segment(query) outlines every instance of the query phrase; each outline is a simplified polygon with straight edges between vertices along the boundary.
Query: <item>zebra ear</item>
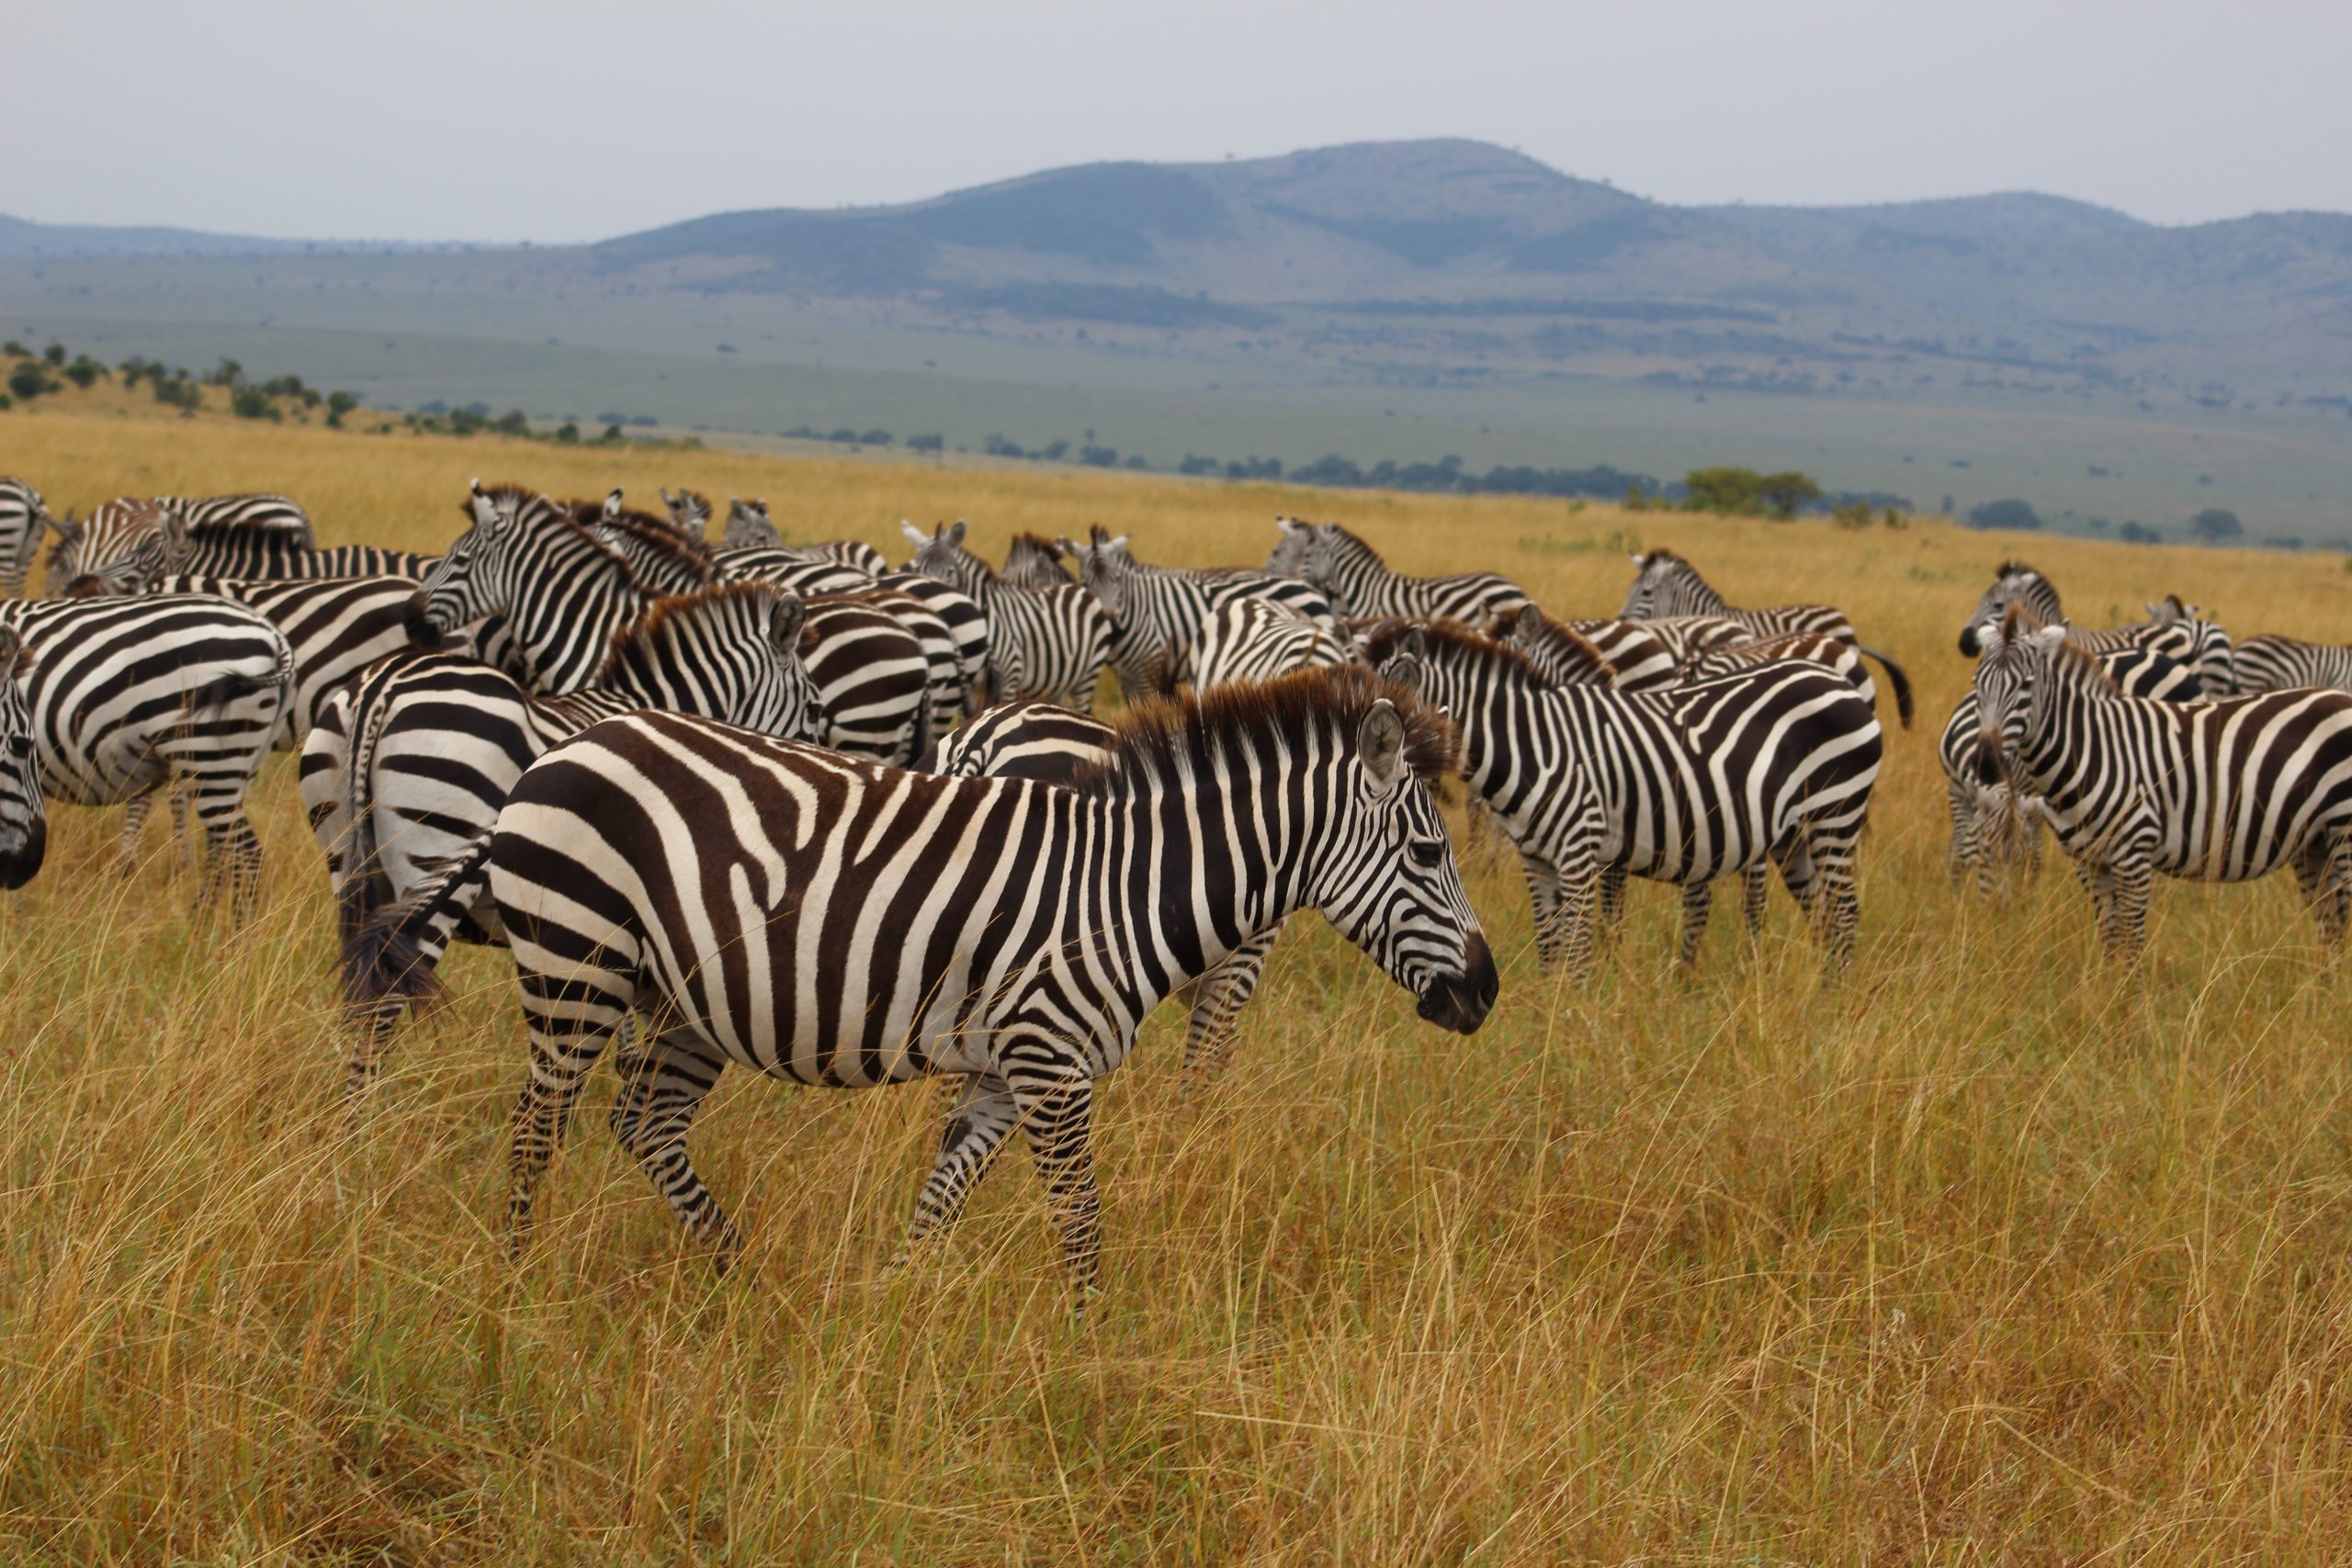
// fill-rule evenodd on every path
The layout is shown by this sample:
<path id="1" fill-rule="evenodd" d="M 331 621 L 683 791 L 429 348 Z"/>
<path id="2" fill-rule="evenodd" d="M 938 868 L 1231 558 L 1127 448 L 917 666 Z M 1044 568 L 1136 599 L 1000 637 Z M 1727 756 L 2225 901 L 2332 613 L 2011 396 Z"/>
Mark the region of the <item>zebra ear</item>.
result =
<path id="1" fill-rule="evenodd" d="M 772 613 L 770 629 L 772 642 L 781 654 L 789 659 L 797 655 L 805 621 L 805 604 L 797 592 L 786 592 L 778 598 Z"/>
<path id="2" fill-rule="evenodd" d="M 1628 557 L 1638 571 L 1645 570 L 1647 563 L 1646 558 L 1643 554 L 1634 553 Z"/>
<path id="3" fill-rule="evenodd" d="M 603 504 L 602 516 L 605 521 L 609 522 L 617 519 L 622 510 L 622 500 L 623 492 L 622 488 L 616 487 L 608 493 Z"/>
<path id="4" fill-rule="evenodd" d="M 958 519 L 953 525 L 945 526 L 944 536 L 949 545 L 960 547 L 967 536 L 967 525 L 966 520 Z"/>
<path id="5" fill-rule="evenodd" d="M 164 513 L 159 524 L 159 534 L 167 558 L 176 557 L 185 551 L 187 542 L 187 527 L 184 513 L 174 508 Z"/>
<path id="6" fill-rule="evenodd" d="M 1422 694 L 1426 675 L 1426 661 L 1419 655 L 1400 649 L 1383 664 L 1378 672 L 1383 680 L 1417 699 Z"/>
<path id="7" fill-rule="evenodd" d="M 1360 723 L 1357 739 L 1360 759 L 1375 787 L 1385 792 L 1395 784 L 1401 770 L 1405 730 L 1403 722 L 1395 705 L 1385 697 L 1374 702 Z"/>
<path id="8" fill-rule="evenodd" d="M 0 681 L 13 680 L 29 671 L 30 664 L 20 633 L 14 626 L 0 624 Z"/>
<path id="9" fill-rule="evenodd" d="M 496 507 L 478 479 L 473 481 L 469 502 L 475 523 L 478 526 L 488 527 L 495 522 L 498 514 Z"/>
<path id="10" fill-rule="evenodd" d="M 930 543 L 931 539 L 908 519 L 902 518 L 900 525 L 902 532 L 910 542 L 920 547 Z"/>

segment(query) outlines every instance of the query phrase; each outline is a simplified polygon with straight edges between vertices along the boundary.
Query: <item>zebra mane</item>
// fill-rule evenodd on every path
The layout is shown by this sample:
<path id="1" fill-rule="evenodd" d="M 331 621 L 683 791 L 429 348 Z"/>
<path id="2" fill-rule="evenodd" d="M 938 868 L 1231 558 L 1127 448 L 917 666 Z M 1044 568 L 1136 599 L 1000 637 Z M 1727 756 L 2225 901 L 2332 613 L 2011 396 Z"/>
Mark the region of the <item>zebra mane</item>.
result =
<path id="1" fill-rule="evenodd" d="M 586 528 L 609 527 L 627 535 L 647 547 L 650 554 L 668 556 L 700 578 L 710 578 L 718 569 L 707 542 L 684 533 L 667 520 L 639 510 L 625 508 L 609 517 L 605 514 L 602 501 L 572 503 L 572 521 Z"/>
<path id="2" fill-rule="evenodd" d="M 481 486 L 482 494 L 495 505 L 512 506 L 519 515 L 530 502 L 538 502 L 548 519 L 566 529 L 611 562 L 627 582 L 642 591 L 654 592 L 622 550 L 598 537 L 589 520 L 604 525 L 603 501 L 558 502 L 528 486 L 509 482 Z M 645 545 L 650 554 L 670 556 L 706 581 L 716 575 L 716 562 L 707 544 L 683 536 L 668 524 L 625 509 L 610 521 L 614 527 Z M 475 520 L 470 495 L 459 506 L 470 527 Z"/>
<path id="3" fill-rule="evenodd" d="M 1663 566 L 1679 566 L 1697 576 L 1696 569 L 1688 559 L 1670 548 L 1660 547 L 1647 552 L 1644 558 L 1643 569 L 1645 572 L 1656 570 Z"/>
<path id="4" fill-rule="evenodd" d="M 773 582 L 754 581 L 715 584 L 688 593 L 666 596 L 656 601 L 639 616 L 611 633 L 607 653 L 590 683 L 604 684 L 626 665 L 645 659 L 696 623 L 719 619 L 737 605 L 750 605 L 763 617 L 790 592 Z"/>
<path id="5" fill-rule="evenodd" d="M 1077 769 L 1070 786 L 1082 793 L 1122 796 L 1144 784 L 1204 773 L 1215 755 L 1235 747 L 1264 757 L 1279 746 L 1289 750 L 1310 734 L 1337 734 L 1351 744 L 1359 726 L 1374 703 L 1385 697 L 1394 704 L 1405 727 L 1404 756 L 1418 778 L 1433 784 L 1460 771 L 1459 737 L 1445 715 L 1359 666 L 1340 666 L 1292 673 L 1270 681 L 1239 683 L 1185 699 L 1150 698 L 1133 706 L 1111 728 L 1103 758 Z"/>
<path id="6" fill-rule="evenodd" d="M 2071 682 L 2115 695 L 2122 694 L 2112 675 L 2098 658 L 2067 636 L 2051 647 L 2051 671 L 2063 678 L 2073 677 Z M 2014 647 L 2021 637 L 2045 629 L 2044 625 L 2025 604 L 2011 604 L 2005 612 L 1999 630 L 2004 648 Z"/>
<path id="7" fill-rule="evenodd" d="M 1334 520 L 1318 525 L 1332 536 L 1359 550 L 1374 563 L 1385 569 L 1385 559 L 1374 547 L 1362 537 Z"/>
<path id="8" fill-rule="evenodd" d="M 2044 576 L 2038 570 L 2021 561 L 2005 560 L 1996 567 L 1995 574 L 1996 580 L 2006 580 L 2013 577 L 2023 578 L 2029 577 L 2041 578 Z"/>
<path id="9" fill-rule="evenodd" d="M 1498 668 L 1538 688 L 1553 685 L 1542 669 L 1519 645 L 1498 640 L 1458 622 L 1444 620 L 1419 621 L 1398 618 L 1380 622 L 1363 637 L 1367 662 L 1376 669 L 1396 652 L 1405 637 L 1418 630 L 1430 654 L 1444 653 L 1472 663 Z M 1613 685 L 1613 676 L 1605 660 L 1587 639 L 1555 621 L 1545 628 L 1557 636 L 1556 657 L 1596 677 L 1592 684 Z"/>
<path id="10" fill-rule="evenodd" d="M 1021 531 L 1012 536 L 1008 548 L 1008 559 L 1015 549 L 1026 549 L 1048 558 L 1058 563 L 1063 558 L 1064 552 L 1060 542 L 1029 531 Z"/>

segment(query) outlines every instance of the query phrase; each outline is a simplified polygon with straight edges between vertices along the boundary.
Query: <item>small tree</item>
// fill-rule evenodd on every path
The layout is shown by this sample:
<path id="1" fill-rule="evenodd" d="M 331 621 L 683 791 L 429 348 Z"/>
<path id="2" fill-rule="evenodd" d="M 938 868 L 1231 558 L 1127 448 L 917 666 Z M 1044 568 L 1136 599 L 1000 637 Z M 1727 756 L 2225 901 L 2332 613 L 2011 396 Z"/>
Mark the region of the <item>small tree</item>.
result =
<path id="1" fill-rule="evenodd" d="M 529 433 L 528 416 L 522 410 L 515 409 L 509 411 L 495 422 L 494 428 L 501 434 L 512 436 L 526 436 Z"/>
<path id="2" fill-rule="evenodd" d="M 2161 537 L 2154 530 L 2135 520 L 2127 520 L 2118 528 L 2118 537 L 2124 543 L 2146 545 L 2158 543 Z"/>
<path id="3" fill-rule="evenodd" d="M 326 400 L 328 415 L 326 423 L 330 427 L 342 428 L 344 417 L 359 406 L 359 400 L 350 392 L 338 390 L 331 394 Z"/>
<path id="4" fill-rule="evenodd" d="M 1808 475 L 1795 471 L 1783 471 L 1762 476 L 1758 484 L 1758 493 L 1769 508 L 1771 515 L 1781 520 L 1792 519 L 1799 506 L 1820 498 L 1822 492 L 1819 484 Z"/>
<path id="5" fill-rule="evenodd" d="M 909 437 L 906 444 L 909 449 L 916 452 L 935 453 L 942 451 L 944 446 L 944 437 L 937 434 L 922 434 Z"/>
<path id="6" fill-rule="evenodd" d="M 2034 509 L 2023 500 L 2009 499 L 1981 504 L 1970 510 L 1967 519 L 1969 527 L 1982 530 L 1996 529 L 2017 531 L 2041 531 L 2042 524 Z"/>
<path id="7" fill-rule="evenodd" d="M 1754 469 L 1742 467 L 1717 466 L 1691 470 L 1683 479 L 1687 495 L 1684 504 L 1685 510 L 1710 512 L 1720 515 L 1754 514 L 1762 509 L 1761 478 Z"/>
<path id="8" fill-rule="evenodd" d="M 63 367 L 63 375 L 80 389 L 86 389 L 99 378 L 111 376 L 111 372 L 101 363 L 85 354 L 74 358 L 73 362 Z"/>
<path id="9" fill-rule="evenodd" d="M 9 392 L 18 399 L 29 401 L 51 389 L 53 385 L 38 361 L 28 359 L 18 363 L 10 373 L 6 385 Z"/>
<path id="10" fill-rule="evenodd" d="M 225 388 L 237 386 L 243 380 L 243 367 L 239 361 L 224 356 L 219 362 L 214 370 L 204 378 L 209 384 L 220 386 Z"/>
<path id="11" fill-rule="evenodd" d="M 2188 528 L 2191 536 L 2209 546 L 2241 537 L 2245 531 L 2241 521 L 2233 512 L 2220 508 L 2208 508 L 2196 514 L 2189 522 Z"/>
<path id="12" fill-rule="evenodd" d="M 43 356 L 51 367 L 62 367 L 66 365 L 68 353 L 66 347 L 61 343 L 51 343 L 44 351 Z"/>
<path id="13" fill-rule="evenodd" d="M 273 400 L 266 393 L 255 389 L 240 387 L 232 393 L 231 411 L 238 418 L 279 421 L 282 416 Z"/>
<path id="14" fill-rule="evenodd" d="M 553 438 L 557 444 L 567 445 L 577 445 L 581 439 L 581 434 L 578 424 L 572 422 L 566 422 L 555 431 Z"/>

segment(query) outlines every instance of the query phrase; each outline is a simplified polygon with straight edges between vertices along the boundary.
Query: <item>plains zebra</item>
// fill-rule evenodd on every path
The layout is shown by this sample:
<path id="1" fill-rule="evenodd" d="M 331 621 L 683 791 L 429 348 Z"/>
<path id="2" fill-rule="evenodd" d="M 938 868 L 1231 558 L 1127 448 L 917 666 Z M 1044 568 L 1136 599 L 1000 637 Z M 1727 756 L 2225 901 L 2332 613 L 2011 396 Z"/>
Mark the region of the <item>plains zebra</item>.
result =
<path id="1" fill-rule="evenodd" d="M 1025 586 L 1056 586 L 1070 584 L 1072 579 L 1062 564 L 1065 551 L 1061 543 L 1030 532 L 1016 533 L 1008 544 L 1005 563 L 999 575 L 1005 582 Z"/>
<path id="2" fill-rule="evenodd" d="M 2143 605 L 2148 620 L 2100 631 L 2069 627 L 2069 640 L 2093 655 L 2130 647 L 2144 647 L 2190 667 L 2205 696 L 2221 697 L 2240 691 L 2230 637 L 2218 624 L 2203 619 L 2201 610 L 2169 593 L 2163 601 Z M 2022 562 L 2004 561 L 1961 631 L 1958 647 L 1963 655 L 1973 658 L 1980 652 L 1983 631 L 1999 625 L 2010 605 L 2021 606 L 2038 626 L 2058 625 L 2067 621 L 2057 588 L 2043 573 Z"/>
<path id="3" fill-rule="evenodd" d="M 1114 625 L 1111 661 L 1127 695 L 1173 693 L 1177 662 L 1214 610 L 1238 598 L 1257 597 L 1272 600 L 1304 617 L 1339 626 L 1327 595 L 1305 581 L 1244 569 L 1184 570 L 1148 565 L 1133 558 L 1126 536 L 1111 536 L 1097 525 L 1084 546 L 1060 541 L 1079 562 L 1080 581 L 1099 599 Z"/>
<path id="4" fill-rule="evenodd" d="M 691 592 L 709 583 L 708 560 L 662 526 L 647 529 L 583 525 L 572 510 L 517 486 L 482 487 L 477 482 L 466 504 L 473 522 L 427 573 L 417 593 L 419 635 L 449 637 L 473 624 L 495 617 L 498 628 L 482 636 L 483 656 L 538 692 L 555 694 L 579 689 L 603 666 L 611 635 L 666 595 Z"/>
<path id="5" fill-rule="evenodd" d="M 315 548 L 290 533 L 221 524 L 199 526 L 187 523 L 182 513 L 159 501 L 107 503 L 82 523 L 51 524 L 60 536 L 48 563 L 51 589 L 71 597 L 152 592 L 156 581 L 168 575 L 192 575 L 246 581 L 278 581 L 380 574 L 421 578 L 433 558 L 369 545 Z"/>
<path id="6" fill-rule="evenodd" d="M 495 669 L 459 656 L 434 655 L 384 661 L 361 678 L 339 720 L 348 739 L 314 729 L 306 747 L 303 792 L 314 832 L 326 851 L 345 935 L 356 933 L 376 909 L 418 883 L 437 857 L 464 849 L 493 822 L 508 791 L 534 756 L 603 717 L 647 707 L 695 713 L 797 739 L 811 733 L 820 701 L 798 652 L 805 612 L 798 596 L 765 584 L 730 584 L 662 600 L 611 639 L 607 659 L 592 686 L 558 696 L 534 696 Z M 354 1088 L 371 1077 L 403 999 L 393 996 L 355 1003 Z M 435 928 L 431 946 L 435 959 L 472 911 L 452 906 Z"/>
<path id="7" fill-rule="evenodd" d="M 245 532 L 270 532 L 308 547 L 317 547 L 313 525 L 305 508 L 289 497 L 276 493 L 251 492 L 199 497 L 156 496 L 153 500 L 180 514 L 192 530 L 226 529 Z"/>
<path id="8" fill-rule="evenodd" d="M 942 581 L 975 601 L 987 617 L 989 639 L 989 682 L 993 695 L 1010 699 L 1034 698 L 1085 709 L 1092 705 L 1096 684 L 1109 659 L 1112 619 L 1090 593 L 1072 583 L 1023 588 L 1003 582 L 989 567 L 964 547 L 967 525 L 960 520 L 925 536 L 910 522 L 901 527 L 917 547 L 910 570 Z"/>
<path id="9" fill-rule="evenodd" d="M 1601 682 L 1555 685 L 1519 650 L 1453 625 L 1390 623 L 1368 639 L 1366 653 L 1378 668 L 1399 654 L 1425 661 L 1424 695 L 1456 717 L 1471 781 L 1520 852 L 1533 903 L 1540 956 L 1581 969 L 1590 957 L 1595 902 L 1611 917 L 1603 868 L 1682 885 L 1685 918 L 1682 960 L 1693 960 L 1710 912 L 1712 880 L 1771 862 L 1838 962 L 1850 955 L 1858 919 L 1852 861 L 1881 760 L 1881 728 L 1852 685 L 1815 664 L 1787 661 L 1664 693 L 1623 694 Z M 1583 659 L 1594 672 L 1606 667 L 1588 644 Z"/>
<path id="10" fill-rule="evenodd" d="M 1827 604 L 1791 604 L 1758 609 L 1736 609 L 1729 606 L 1686 559 L 1669 550 L 1662 549 L 1632 557 L 1638 571 L 1621 615 L 1629 618 L 1655 619 L 1695 615 L 1721 617 L 1747 626 L 1758 640 L 1804 631 L 1852 643 L 1859 651 L 1881 663 L 1896 690 L 1906 725 L 1909 714 L 1903 696 L 1909 687 L 1907 676 L 1889 655 L 1860 641 L 1844 613 Z"/>
<path id="11" fill-rule="evenodd" d="M 865 574 L 869 579 L 879 578 L 889 570 L 883 553 L 858 540 L 831 540 L 798 546 L 786 545 L 763 499 L 730 500 L 729 513 L 721 543 L 724 551 L 754 548 L 772 550 L 795 560 L 843 567 Z"/>
<path id="12" fill-rule="evenodd" d="M 699 540 L 704 539 L 708 523 L 714 513 L 712 504 L 707 496 L 694 490 L 683 487 L 674 494 L 665 487 L 660 487 L 659 491 L 668 513 L 671 526 L 679 534 Z M 777 543 L 781 541 L 771 539 L 753 543 Z"/>
<path id="13" fill-rule="evenodd" d="M 2018 795 L 2006 785 L 1985 786 L 1979 780 L 1975 755 L 1981 728 L 1977 698 L 1973 689 L 1961 698 L 1938 741 L 1938 757 L 1947 780 L 1951 837 L 1948 852 L 1948 871 L 1955 885 L 1971 865 L 1976 869 L 1980 892 L 1992 894 L 1996 866 L 2029 859 L 2038 870 L 2041 830 L 2039 800 Z M 2093 656 L 2123 694 L 2177 703 L 2198 699 L 2201 693 L 2196 675 L 2187 666 L 2160 651 L 2127 645 Z M 2023 714 L 2012 713 L 2006 743 L 2015 745 Z"/>
<path id="14" fill-rule="evenodd" d="M 1176 679 L 1202 692 L 1239 682 L 1264 680 L 1306 669 L 1328 668 L 1357 660 L 1356 644 L 1326 625 L 1299 616 L 1279 604 L 1264 599 L 1246 598 L 1229 602 L 1213 612 L 1178 661 Z"/>
<path id="15" fill-rule="evenodd" d="M 673 714 L 640 714 L 605 722 L 546 754 L 521 779 L 489 839 L 379 927 L 368 970 L 380 985 L 405 973 L 409 931 L 485 883 L 510 939 L 530 1042 L 530 1076 L 515 1109 L 509 1233 L 520 1251 L 540 1179 L 586 1073 L 625 1018 L 641 1012 L 652 1029 L 628 1055 L 613 1128 L 692 1234 L 716 1245 L 722 1269 L 738 1249 L 735 1230 L 692 1167 L 685 1142 L 695 1111 L 730 1061 L 813 1086 L 865 1087 L 944 1073 L 967 1078 L 918 1204 L 909 1247 L 955 1220 L 970 1188 L 1017 1126 L 1035 1151 L 1080 1311 L 1099 1275 L 1099 1219 L 1090 1146 L 1093 1083 L 1125 1061 L 1139 1022 L 1161 998 L 1295 909 L 1313 907 L 1416 997 L 1422 1018 L 1466 1034 L 1486 1018 L 1498 984 L 1492 957 L 1460 884 L 1430 782 L 1455 762 L 1446 722 L 1360 670 L 1314 672 L 1179 705 L 1145 705 L 1118 728 L 1107 761 L 1070 786 L 901 773 Z"/>
<path id="16" fill-rule="evenodd" d="M 2352 691 L 2352 647 L 2308 642 L 2267 633 L 2239 643 L 2233 652 L 2233 667 L 2240 692 L 2249 694 L 2300 688 L 2315 688 Z"/>
<path id="17" fill-rule="evenodd" d="M 53 525 L 41 494 L 26 481 L 13 478 L 0 478 L 0 593 L 9 597 L 22 597 L 41 537 Z"/>
<path id="18" fill-rule="evenodd" d="M 1656 633 L 1651 623 L 1613 618 L 1555 622 L 1532 604 L 1497 617 L 1491 633 L 1497 640 L 1517 647 L 1549 674 L 1580 669 L 1573 639 L 1580 639 L 1600 654 L 1618 689 L 1630 692 L 1661 690 L 1680 683 L 1683 660 L 1674 643 Z"/>
<path id="19" fill-rule="evenodd" d="M 1490 571 L 1430 578 L 1405 576 L 1390 570 L 1371 545 L 1337 523 L 1310 524 L 1292 517 L 1277 517 L 1281 536 L 1268 563 L 1267 571 L 1303 578 L 1323 591 L 1336 614 L 1343 618 L 1396 617 L 1452 620 L 1484 628 L 1500 615 L 1525 607 L 1530 598 L 1518 585 Z"/>
<path id="20" fill-rule="evenodd" d="M 134 863 L 137 837 L 155 791 L 188 799 L 205 835 L 208 852 L 199 908 L 228 888 L 238 918 L 250 914 L 257 900 L 262 848 L 243 808 L 245 795 L 266 753 L 295 676 L 291 651 L 277 626 L 251 609 L 207 595 L 177 595 L 101 601 L 15 601 L 0 603 L 0 622 L 19 633 L 34 656 L 26 693 L 45 792 L 50 798 L 86 806 L 130 805 L 122 852 L 126 870 Z"/>
<path id="21" fill-rule="evenodd" d="M 899 613 L 898 595 L 876 590 L 864 594 L 829 594 L 809 599 L 799 647 L 822 715 L 810 738 L 835 750 L 893 765 L 909 765 L 929 747 L 935 733 L 933 667 L 923 643 L 908 630 Z"/>
<path id="22" fill-rule="evenodd" d="M 1685 682 L 1710 679 L 1781 659 L 1810 660 L 1836 671 L 1874 705 L 1876 690 L 1862 659 L 1864 650 L 1858 643 L 1816 633 L 1795 632 L 1713 649 L 1693 656 L 1683 667 Z M 1900 727 L 1909 729 L 1914 718 L 1914 694 L 1906 675 L 1899 666 L 1881 657 L 1894 692 Z"/>
<path id="23" fill-rule="evenodd" d="M 46 809 L 39 750 L 34 738 L 28 683 L 33 662 L 21 636 L 13 625 L 0 623 L 0 889 L 12 890 L 24 886 L 39 871 L 46 855 Z"/>
<path id="24" fill-rule="evenodd" d="M 2085 874 L 2103 941 L 2112 955 L 2133 956 L 2143 944 L 2145 911 L 2154 874 L 2212 881 L 2245 881 L 2290 864 L 2325 941 L 2340 943 L 2352 906 L 2352 693 L 2297 691 L 2176 704 L 2124 696 L 2093 658 L 2069 642 L 2064 626 L 2035 627 L 2021 608 L 2011 608 L 1998 626 L 1984 630 L 1974 687 L 1979 705 L 1978 779 L 2040 797 L 2041 816 Z"/>

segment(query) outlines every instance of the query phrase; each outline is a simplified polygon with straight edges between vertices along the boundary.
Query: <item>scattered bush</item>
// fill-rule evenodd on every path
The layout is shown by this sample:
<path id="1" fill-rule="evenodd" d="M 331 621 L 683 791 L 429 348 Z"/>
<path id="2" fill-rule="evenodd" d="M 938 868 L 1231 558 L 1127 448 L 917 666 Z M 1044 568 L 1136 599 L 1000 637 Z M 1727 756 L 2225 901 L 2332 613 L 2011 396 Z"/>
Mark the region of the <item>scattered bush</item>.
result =
<path id="1" fill-rule="evenodd" d="M 2233 512 L 2220 508 L 2208 508 L 2198 513 L 2188 523 L 2188 531 L 2191 536 L 2202 543 L 2210 546 L 2242 537 L 2245 531 L 2242 522 Z"/>
<path id="2" fill-rule="evenodd" d="M 278 421 L 283 417 L 272 397 L 258 389 L 240 386 L 232 390 L 230 401 L 231 412 L 238 418 Z"/>
<path id="3" fill-rule="evenodd" d="M 939 453 L 944 446 L 944 436 L 938 434 L 923 434 L 909 437 L 906 444 L 909 451 Z"/>
<path id="4" fill-rule="evenodd" d="M 2000 529 L 2017 531 L 2040 531 L 2043 525 L 2036 511 L 2024 500 L 2009 499 L 1981 504 L 1970 510 L 1967 518 L 1968 526 L 1979 530 Z"/>

